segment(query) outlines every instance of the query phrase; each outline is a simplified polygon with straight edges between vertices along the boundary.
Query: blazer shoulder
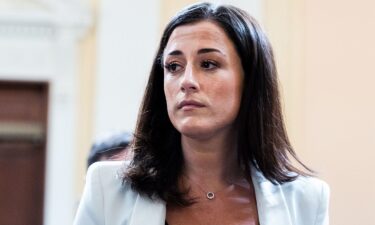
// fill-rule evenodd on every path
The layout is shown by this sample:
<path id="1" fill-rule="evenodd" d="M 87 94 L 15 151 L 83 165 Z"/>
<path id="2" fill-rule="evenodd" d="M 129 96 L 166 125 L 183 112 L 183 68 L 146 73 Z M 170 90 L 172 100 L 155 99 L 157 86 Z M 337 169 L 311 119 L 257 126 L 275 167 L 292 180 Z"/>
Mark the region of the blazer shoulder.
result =
<path id="1" fill-rule="evenodd" d="M 115 193 L 132 192 L 129 184 L 123 181 L 123 176 L 127 169 L 129 162 L 127 161 L 100 161 L 102 162 L 97 162 L 91 165 L 88 170 L 87 175 L 87 180 L 99 180 L 100 185 L 102 189 L 106 191 L 105 195 L 106 194 L 113 192 Z"/>
<path id="2" fill-rule="evenodd" d="M 323 197 L 327 198 L 330 191 L 328 184 L 324 181 L 315 177 L 299 176 L 297 179 L 291 182 L 285 183 L 280 186 L 284 193 L 292 197 L 311 202 L 314 202 L 322 197 Z"/>
<path id="3" fill-rule="evenodd" d="M 100 161 L 94 163 L 89 167 L 87 172 L 87 176 L 89 176 L 94 173 L 97 173 L 99 170 L 100 172 L 101 173 L 110 174 L 119 170 L 123 170 L 125 168 L 129 165 L 129 162 L 127 161 Z"/>
<path id="4" fill-rule="evenodd" d="M 301 175 L 297 177 L 297 179 L 291 182 L 286 183 L 282 185 L 284 188 L 293 189 L 301 189 L 303 190 L 307 188 L 308 190 L 313 192 L 315 191 L 319 192 L 323 189 L 329 189 L 329 188 L 328 184 L 324 181 L 318 178 L 309 176 L 301 176 Z"/>
<path id="5" fill-rule="evenodd" d="M 315 222 L 311 224 L 324 225 L 328 224 L 328 210 L 330 190 L 328 184 L 324 181 L 315 177 L 311 177 L 299 176 L 296 180 L 288 183 L 286 183 L 280 186 L 285 197 L 287 205 L 300 213 L 294 215 L 295 219 L 302 221 L 309 217 L 308 221 Z"/>
<path id="6" fill-rule="evenodd" d="M 98 162 L 91 165 L 88 170 L 87 174 L 85 187 L 81 201 L 75 219 L 75 225 L 114 224 L 122 224 L 122 221 L 126 221 L 129 219 L 132 212 L 134 203 L 137 197 L 137 193 L 133 191 L 128 183 L 124 183 L 122 177 L 129 163 L 123 161 L 114 162 L 116 161 L 108 161 L 104 162 Z"/>

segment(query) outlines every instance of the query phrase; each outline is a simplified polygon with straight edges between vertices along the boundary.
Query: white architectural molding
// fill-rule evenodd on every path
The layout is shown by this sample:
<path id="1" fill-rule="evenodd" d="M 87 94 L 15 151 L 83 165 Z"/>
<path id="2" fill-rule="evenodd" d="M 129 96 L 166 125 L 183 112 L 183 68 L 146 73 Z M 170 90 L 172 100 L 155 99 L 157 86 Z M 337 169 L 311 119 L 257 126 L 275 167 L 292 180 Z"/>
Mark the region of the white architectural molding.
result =
<path id="1" fill-rule="evenodd" d="M 76 133 L 77 92 L 76 88 L 78 80 L 78 41 L 90 25 L 90 12 L 76 1 L 69 0 L 63 1 L 31 1 L 9 0 L 0 2 L 0 80 L 7 80 L 46 81 L 50 84 L 49 103 L 48 138 L 45 188 L 44 225 L 64 225 L 72 223 L 76 202 L 74 190 L 75 185 L 74 168 L 75 163 Z"/>

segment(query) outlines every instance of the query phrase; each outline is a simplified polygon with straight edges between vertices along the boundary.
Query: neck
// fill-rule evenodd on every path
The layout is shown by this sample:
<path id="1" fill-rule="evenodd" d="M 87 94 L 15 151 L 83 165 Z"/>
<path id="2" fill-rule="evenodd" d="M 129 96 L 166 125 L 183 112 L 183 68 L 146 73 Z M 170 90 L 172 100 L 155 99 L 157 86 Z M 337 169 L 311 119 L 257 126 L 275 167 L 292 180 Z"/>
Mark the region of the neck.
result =
<path id="1" fill-rule="evenodd" d="M 184 158 L 184 173 L 187 177 L 195 182 L 198 182 L 204 186 L 213 189 L 219 189 L 229 184 L 233 183 L 242 178 L 242 173 L 237 162 L 237 156 L 236 145 L 234 137 L 229 138 L 217 137 L 206 140 L 199 140 L 187 137 L 182 135 L 181 141 Z"/>

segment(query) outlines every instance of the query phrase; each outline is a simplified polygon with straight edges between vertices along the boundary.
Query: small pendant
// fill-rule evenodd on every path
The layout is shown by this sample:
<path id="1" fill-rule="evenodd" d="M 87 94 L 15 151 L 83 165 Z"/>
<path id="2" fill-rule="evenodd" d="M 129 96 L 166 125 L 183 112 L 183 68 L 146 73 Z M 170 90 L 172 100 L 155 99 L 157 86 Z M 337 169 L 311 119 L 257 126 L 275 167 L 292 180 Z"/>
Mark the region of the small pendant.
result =
<path id="1" fill-rule="evenodd" d="M 213 192 L 207 192 L 206 196 L 208 200 L 209 199 L 210 200 L 214 199 L 215 196 Z"/>

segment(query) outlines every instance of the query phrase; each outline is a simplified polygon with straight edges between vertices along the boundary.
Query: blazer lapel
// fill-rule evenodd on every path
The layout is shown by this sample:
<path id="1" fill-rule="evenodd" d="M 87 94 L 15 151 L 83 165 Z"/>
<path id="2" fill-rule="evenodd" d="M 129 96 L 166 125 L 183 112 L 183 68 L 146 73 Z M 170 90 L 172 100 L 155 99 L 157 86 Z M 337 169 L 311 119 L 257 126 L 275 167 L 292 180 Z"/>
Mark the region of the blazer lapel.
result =
<path id="1" fill-rule="evenodd" d="M 164 202 L 159 200 L 152 200 L 139 194 L 138 194 L 130 221 L 130 225 L 164 225 L 165 223 L 166 210 L 166 206 Z"/>
<path id="2" fill-rule="evenodd" d="M 289 210 L 286 204 L 285 197 L 281 188 L 280 185 L 276 185 L 272 183 L 263 176 L 262 173 L 253 167 L 252 168 L 252 179 L 255 191 L 258 213 L 259 221 L 260 225 L 293 225 L 291 221 Z"/>

